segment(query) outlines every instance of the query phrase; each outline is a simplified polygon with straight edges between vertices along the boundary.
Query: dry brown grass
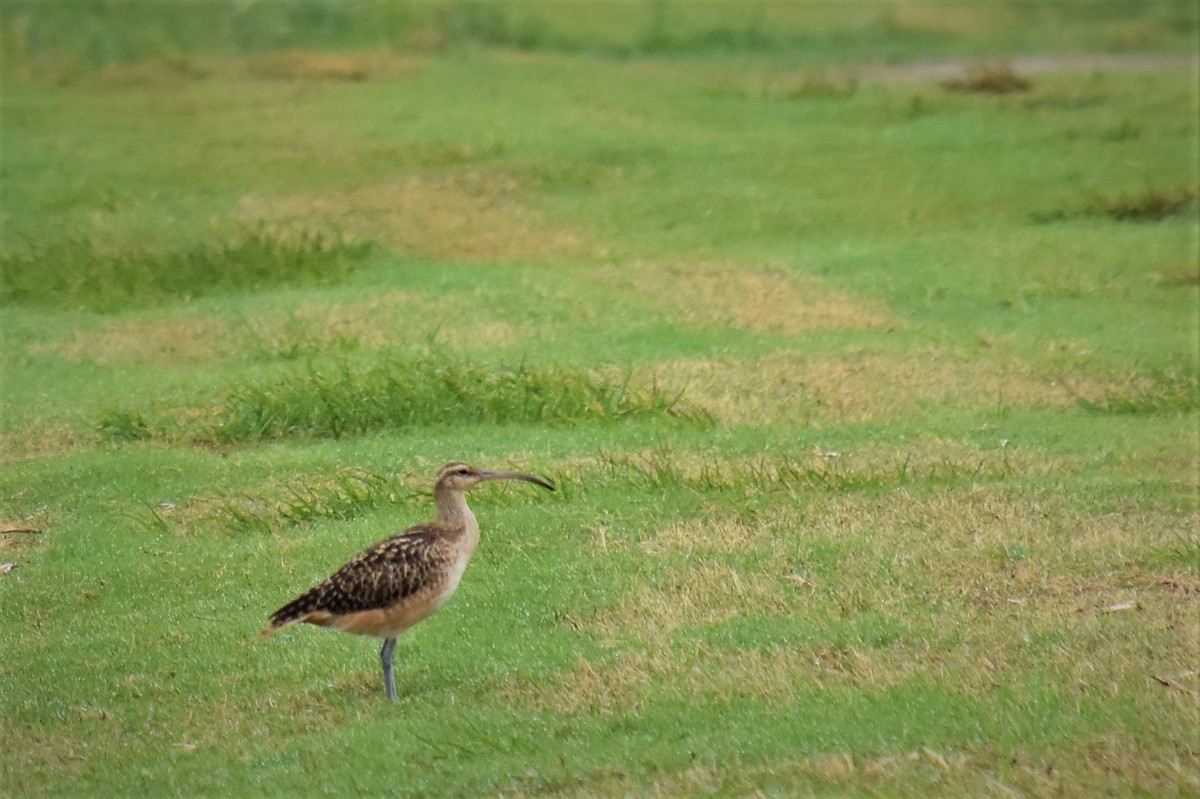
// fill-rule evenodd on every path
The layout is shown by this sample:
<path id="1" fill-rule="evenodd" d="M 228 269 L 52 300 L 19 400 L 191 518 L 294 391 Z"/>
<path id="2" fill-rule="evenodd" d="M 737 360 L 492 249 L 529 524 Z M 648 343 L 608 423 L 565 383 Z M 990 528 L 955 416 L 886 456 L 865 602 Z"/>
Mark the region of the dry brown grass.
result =
<path id="1" fill-rule="evenodd" d="M 413 337 L 427 335 L 428 329 L 420 323 L 425 319 L 431 327 L 456 312 L 457 308 L 447 299 L 432 299 L 421 292 L 391 291 L 366 300 L 301 304 L 290 311 L 260 316 L 246 321 L 247 330 L 254 347 L 264 352 L 286 352 L 290 350 L 324 349 L 334 344 L 349 343 L 369 349 L 377 349 L 411 343 Z"/>
<path id="2" fill-rule="evenodd" d="M 698 553 L 728 553 L 739 552 L 758 547 L 768 541 L 771 527 L 759 521 L 752 521 L 736 517 L 722 517 L 714 509 L 703 519 L 692 519 L 675 521 L 661 528 L 654 537 L 640 543 L 640 549 L 650 555 L 663 555 L 668 554 L 691 555 Z"/>
<path id="3" fill-rule="evenodd" d="M 230 339 L 228 323 L 212 317 L 176 317 L 141 321 L 120 321 L 108 322 L 93 330 L 72 332 L 68 338 L 34 344 L 27 349 L 30 355 L 57 355 L 76 363 L 85 361 L 103 365 L 139 363 L 161 366 L 184 365 L 212 360 L 236 351 L 236 342 Z"/>
<path id="4" fill-rule="evenodd" d="M 87 78 L 87 82 L 107 86 L 132 87 L 150 84 L 175 84 L 203 79 L 211 75 L 212 69 L 201 61 L 187 56 L 177 55 L 175 56 L 155 57 L 132 64 L 109 64 Z"/>
<path id="5" fill-rule="evenodd" d="M 692 643 L 672 644 L 667 639 L 624 646 L 605 658 L 581 661 L 551 684 L 535 685 L 510 680 L 499 687 L 508 700 L 530 707 L 549 707 L 566 714 L 632 712 L 653 697 L 668 695 L 734 702 L 748 697 L 787 705 L 801 692 L 847 687 L 876 691 L 918 680 L 990 701 L 999 685 L 1020 685 L 1032 667 L 1052 676 L 1066 694 L 1083 702 L 1145 693 L 1151 712 L 1163 719 L 1164 726 L 1186 729 L 1188 718 L 1200 712 L 1200 679 L 1192 662 L 1196 651 L 1187 642 L 1200 601 L 1180 597 L 1181 591 L 1150 582 L 1120 592 L 1138 599 L 1112 602 L 1112 595 L 1074 593 L 1054 608 L 1034 609 L 1023 602 L 988 608 L 958 608 L 943 612 L 936 627 L 913 620 L 911 629 L 887 646 L 822 642 L 782 642 L 770 648 L 733 649 Z M 964 633 L 972 625 L 982 625 L 981 633 Z"/>
<path id="6" fill-rule="evenodd" d="M 278 80 L 305 81 L 324 80 L 356 82 L 366 80 L 372 71 L 372 58 L 363 54 L 316 52 L 300 50 L 288 50 L 253 55 L 246 59 L 246 67 L 250 74 L 256 77 Z"/>
<path id="7" fill-rule="evenodd" d="M 1200 513 L 1180 514 L 1170 510 L 1126 507 L 1100 514 L 1076 507 L 1051 491 L 1029 492 L 999 484 L 950 487 L 924 492 L 902 489 L 879 496 L 839 494 L 811 498 L 804 512 L 802 530 L 806 537 L 847 543 L 849 559 L 863 558 L 848 574 L 862 574 L 882 552 L 888 553 L 888 568 L 903 577 L 905 602 L 919 597 L 930 602 L 960 601 L 986 609 L 1007 604 L 1052 606 L 1065 602 L 1073 614 L 1087 606 L 1072 603 L 1080 593 L 1099 592 L 1098 603 L 1125 590 L 1140 592 L 1154 584 L 1152 577 L 1120 565 L 1128 558 L 1151 547 L 1172 547 L 1191 530 L 1200 529 Z M 893 590 L 866 582 L 842 588 L 842 595 L 852 598 L 860 591 L 864 606 L 879 606 Z M 855 542 L 875 542 L 879 550 L 864 549 Z"/>
<path id="8" fill-rule="evenodd" d="M 903 322 L 884 307 L 853 298 L 831 288 L 816 278 L 799 275 L 782 268 L 725 262 L 717 263 L 702 262 L 661 264 L 643 262 L 627 266 L 593 270 L 593 278 L 631 300 L 650 306 L 653 310 L 676 315 L 686 323 L 699 326 L 715 326 L 792 335 L 819 330 L 858 330 L 901 326 Z"/>
<path id="9" fill-rule="evenodd" d="M 196 316 L 107 322 L 92 330 L 75 332 L 62 339 L 40 342 L 26 348 L 31 356 L 55 355 L 77 363 L 88 362 L 106 366 L 137 364 L 156 366 L 178 366 L 197 364 L 245 353 L 286 354 L 329 351 L 344 346 L 374 350 L 386 348 L 435 345 L 456 349 L 466 346 L 508 347 L 535 333 L 533 326 L 488 317 L 486 312 L 465 299 L 394 290 L 366 300 L 302 304 L 288 311 L 263 312 L 234 324 L 217 318 Z"/>
<path id="10" fill-rule="evenodd" d="M 1012 25 L 1016 17 L 1015 12 L 1007 6 L 996 4 L 951 5 L 942 3 L 918 2 L 906 0 L 893 7 L 887 23 L 894 29 L 957 36 L 973 35 L 986 31 Z"/>
<path id="11" fill-rule="evenodd" d="M 499 688 L 507 700 L 531 707 L 549 707 L 565 715 L 633 712 L 646 702 L 664 694 L 729 702 L 751 699 L 787 704 L 795 699 L 799 690 L 851 685 L 878 687 L 899 681 L 895 679 L 882 680 L 869 651 L 860 648 L 816 647 L 781 648 L 768 651 L 716 649 L 702 646 L 688 646 L 685 653 L 664 647 L 624 651 L 601 661 L 580 660 L 576 667 L 558 678 L 551 691 L 531 691 L 528 686 L 510 681 Z M 888 677 L 899 678 L 894 671 Z"/>
<path id="12" fill-rule="evenodd" d="M 418 55 L 405 55 L 384 51 L 347 52 L 337 53 L 293 49 L 252 54 L 243 58 L 188 56 L 153 57 L 136 63 L 112 63 L 85 77 L 87 83 L 102 86 L 140 86 L 160 84 L 165 85 L 211 78 L 227 83 L 244 75 L 263 80 L 276 81 L 309 81 L 356 82 L 378 78 L 396 79 L 411 76 L 428 65 L 428 58 Z"/>
<path id="13" fill-rule="evenodd" d="M 90 443 L 93 439 L 65 422 L 36 420 L 24 427 L 10 432 L 0 434 L 0 464 L 11 464 L 33 459 L 55 457 L 68 454 Z"/>
<path id="14" fill-rule="evenodd" d="M 1132 795 L 1163 796 L 1192 796 L 1200 791 L 1200 755 L 1181 741 L 1172 752 L 1152 751 L 1132 734 L 1092 736 L 1049 754 L 1027 744 L 1013 748 L 984 744 L 959 748 L 925 746 L 905 751 L 860 754 L 832 751 L 782 761 L 746 762 L 736 757 L 717 765 L 693 765 L 678 771 L 662 771 L 638 778 L 622 772 L 602 771 L 586 776 L 550 795 L 580 799 L 617 796 L 669 797 L 710 795 L 747 796 L 779 795 L 976 797 L 1002 799 L 1030 796 L 1086 797 Z M 522 787 L 500 792 L 502 796 L 527 796 Z"/>
<path id="15" fill-rule="evenodd" d="M 785 591 L 790 569 L 782 558 L 760 572 L 745 572 L 719 559 L 691 558 L 686 566 L 670 573 L 657 585 L 641 585 L 615 606 L 599 614 L 585 625 L 606 645 L 612 646 L 627 635 L 642 640 L 663 643 L 674 633 L 687 625 L 710 625 L 751 614 L 784 615 L 789 614 L 795 605 Z"/>
<path id="16" fill-rule="evenodd" d="M 1134 565 L 1145 550 L 1182 546 L 1200 525 L 1200 515 L 1131 507 L 1101 514 L 1075 507 L 1057 494 L 996 485 L 811 496 L 804 505 L 784 501 L 749 518 L 709 511 L 704 518 L 673 521 L 639 544 L 606 541 L 605 552 L 633 547 L 642 555 L 669 565 L 611 606 L 573 622 L 613 655 L 585 661 L 547 685 L 505 683 L 501 689 L 514 701 L 566 712 L 628 712 L 662 691 L 735 700 L 746 695 L 785 704 L 802 688 L 844 685 L 878 689 L 918 679 L 990 700 L 998 684 L 1020 684 L 1032 666 L 1061 676 L 1062 689 L 1083 699 L 1128 693 L 1155 680 L 1175 682 L 1181 689 L 1148 692 L 1149 702 L 1177 723 L 1200 710 L 1200 677 L 1194 669 L 1196 615 L 1200 610 L 1200 580 L 1183 565 L 1147 568 Z M 838 638 L 778 643 L 771 648 L 736 649 L 677 643 L 678 632 L 703 630 L 737 618 L 794 619 L 806 626 L 843 625 L 865 616 L 890 620 L 899 633 L 891 643 L 837 643 Z M 756 553 L 754 569 L 739 567 L 738 553 Z"/>
<path id="17" fill-rule="evenodd" d="M 5 791 L 19 788 L 19 794 L 15 791 L 9 795 L 38 796 L 48 795 L 42 784 L 41 775 L 60 775 L 64 773 L 71 778 L 78 778 L 88 770 L 91 757 L 92 742 L 84 739 L 84 734 L 76 734 L 69 725 L 62 725 L 52 733 L 39 728 L 0 719 L 0 747 L 5 753 L 5 763 L 0 770 L 7 780 L 21 775 L 23 784 L 15 785 L 11 782 L 5 786 Z"/>
<path id="18" fill-rule="evenodd" d="M 507 347 L 535 333 L 533 325 L 513 323 L 489 317 L 484 309 L 474 306 L 469 299 L 451 296 L 434 297 L 425 293 L 394 291 L 366 300 L 302 305 L 287 313 L 261 317 L 247 322 L 252 347 L 269 352 L 286 352 L 293 349 L 327 349 L 332 345 L 347 344 L 368 349 L 432 345 L 456 349 L 467 346 Z"/>
<path id="19" fill-rule="evenodd" d="M 1103 395 L 1103 384 L 1088 378 L 1073 379 L 1070 391 L 1055 378 L 1016 359 L 980 358 L 977 353 L 929 348 L 899 352 L 869 352 L 854 350 L 815 356 L 799 351 L 781 351 L 756 359 L 682 359 L 660 365 L 657 376 L 664 385 L 686 388 L 688 398 L 727 424 L 806 424 L 814 422 L 860 423 L 909 414 L 928 404 L 952 404 L 958 410 L 1012 407 L 1061 407 L 1074 404 L 1080 393 Z"/>
<path id="20" fill-rule="evenodd" d="M 550 224 L 542 216 L 522 204 L 518 182 L 505 174 L 476 171 L 452 175 L 416 176 L 341 191 L 299 194 L 285 197 L 246 196 L 235 214 L 244 221 L 335 227 L 351 237 L 378 241 L 403 252 L 426 257 L 475 262 L 518 260 L 544 261 L 587 254 L 589 247 L 582 232 Z"/>

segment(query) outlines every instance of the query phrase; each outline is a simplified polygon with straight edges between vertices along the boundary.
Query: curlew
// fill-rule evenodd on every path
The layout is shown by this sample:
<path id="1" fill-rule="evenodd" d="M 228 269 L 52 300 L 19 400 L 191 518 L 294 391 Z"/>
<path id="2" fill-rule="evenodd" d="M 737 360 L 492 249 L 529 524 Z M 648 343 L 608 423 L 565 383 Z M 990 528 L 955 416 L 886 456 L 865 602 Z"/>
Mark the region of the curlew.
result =
<path id="1" fill-rule="evenodd" d="M 431 522 L 419 524 L 376 543 L 346 563 L 330 577 L 273 613 L 268 627 L 259 635 L 264 637 L 301 622 L 361 635 L 382 638 L 381 659 L 387 699 L 395 699 L 392 655 L 398 636 L 439 609 L 456 589 L 479 542 L 479 526 L 465 499 L 465 491 L 486 480 L 523 480 L 554 491 L 552 483 L 530 474 L 481 470 L 461 462 L 451 462 L 440 469 L 433 488 L 437 514 Z"/>

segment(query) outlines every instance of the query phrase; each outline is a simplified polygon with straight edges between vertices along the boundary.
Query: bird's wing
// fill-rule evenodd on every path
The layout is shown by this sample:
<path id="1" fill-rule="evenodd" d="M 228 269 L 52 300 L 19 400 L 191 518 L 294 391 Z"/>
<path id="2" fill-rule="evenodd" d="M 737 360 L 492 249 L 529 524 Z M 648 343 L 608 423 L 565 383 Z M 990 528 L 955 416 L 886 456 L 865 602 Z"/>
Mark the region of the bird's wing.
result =
<path id="1" fill-rule="evenodd" d="M 428 584 L 431 575 L 438 567 L 437 532 L 417 527 L 383 540 L 353 558 L 327 579 L 274 613 L 271 618 L 270 631 L 317 614 L 339 615 L 385 608 L 412 595 Z"/>
<path id="2" fill-rule="evenodd" d="M 345 609 L 327 608 L 333 612 L 342 613 L 384 608 L 410 596 L 428 584 L 431 574 L 438 565 L 436 542 L 439 537 L 433 532 L 418 527 L 380 542 L 352 559 L 326 581 L 337 595 L 346 603 Z"/>

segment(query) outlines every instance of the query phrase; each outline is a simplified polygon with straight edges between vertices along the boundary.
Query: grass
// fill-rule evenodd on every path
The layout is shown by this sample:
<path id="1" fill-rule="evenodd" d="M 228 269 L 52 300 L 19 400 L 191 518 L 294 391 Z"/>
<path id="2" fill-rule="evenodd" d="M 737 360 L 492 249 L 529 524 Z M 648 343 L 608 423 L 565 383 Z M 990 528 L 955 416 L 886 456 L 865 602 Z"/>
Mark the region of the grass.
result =
<path id="1" fill-rule="evenodd" d="M 1028 91 L 1031 86 L 1030 80 L 1020 76 L 1008 65 L 973 66 L 963 78 L 945 81 L 942 85 L 950 91 L 1001 94 Z"/>
<path id="2" fill-rule="evenodd" d="M 1096 199 L 1093 204 L 1094 211 L 1119 220 L 1138 221 L 1155 221 L 1165 219 L 1191 211 L 1194 216 L 1198 208 L 1197 201 L 1200 191 L 1195 185 L 1190 187 L 1150 188 L 1135 194 L 1122 194 L 1114 196 L 1103 196 Z"/>
<path id="3" fill-rule="evenodd" d="M 582 11 L 550 1 L 426 2 L 400 5 L 372 0 L 351 6 L 294 0 L 232 8 L 221 2 L 203 2 L 184 7 L 154 7 L 154 14 L 138 14 L 139 0 L 105 0 L 87 5 L 10 0 L 10 45 L 19 63 L 69 81 L 108 64 L 212 54 L 244 54 L 293 48 L 342 51 L 399 47 L 432 53 L 467 47 L 504 47 L 520 52 L 584 53 L 613 57 L 770 54 L 777 57 L 854 62 L 874 58 L 894 59 L 920 54 L 943 56 L 966 53 L 973 56 L 1043 50 L 1049 45 L 1088 46 L 1121 52 L 1143 48 L 1188 50 L 1195 9 L 1175 0 L 1140 0 L 1130 9 L 1101 5 L 1082 7 L 1015 3 L 995 4 L 969 2 L 900 4 L 873 0 L 833 11 L 826 5 L 797 6 L 786 2 L 762 2 L 749 11 L 718 2 L 696 6 L 676 0 L 616 0 Z"/>
<path id="4" fill-rule="evenodd" d="M 1141 190 L 1116 193 L 1097 193 L 1075 209 L 1050 212 L 1037 212 L 1030 217 L 1036 221 L 1049 222 L 1061 221 L 1073 216 L 1100 216 L 1127 222 L 1138 223 L 1156 222 L 1179 217 L 1195 216 L 1198 209 L 1197 199 L 1200 195 L 1200 190 L 1195 186 L 1176 186 L 1164 187 L 1152 186 Z"/>
<path id="5" fill-rule="evenodd" d="M 6 252 L 0 262 L 0 303 L 52 305 L 61 308 L 82 308 L 103 312 L 184 302 L 215 292 L 233 292 L 259 289 L 286 282 L 332 282 L 344 278 L 369 255 L 369 245 L 347 243 L 339 236 L 303 231 L 291 233 L 260 228 L 240 235 L 229 241 L 197 247 L 185 251 L 160 253 L 143 248 L 108 251 L 95 241 L 83 239 L 49 242 L 31 242 L 25 249 Z"/>
<path id="6" fill-rule="evenodd" d="M 1200 791 L 1196 609 L 1200 596 L 1197 409 L 1196 77 L 1176 55 L 1193 53 L 1197 20 L 1192 4 L 862 3 L 853 5 L 621 3 L 224 4 L 12 3 L 5 4 L 4 240 L 0 247 L 0 532 L 0 686 L 0 796 L 383 794 L 410 796 L 1195 795 Z M 383 703 L 375 644 L 308 628 L 252 643 L 271 611 L 375 540 L 432 514 L 428 478 L 452 458 L 546 475 L 559 492 L 490 484 L 471 495 L 484 537 L 456 598 L 397 647 L 398 702 Z M 928 62 L 960 59 L 961 85 Z"/>
<path id="7" fill-rule="evenodd" d="M 147 531 L 152 533 L 173 532 L 179 535 L 189 535 L 201 530 L 236 532 L 247 534 L 277 533 L 286 528 L 322 520 L 346 520 L 365 515 L 386 504 L 415 500 L 421 495 L 391 476 L 355 468 L 343 468 L 333 473 L 294 479 L 282 485 L 274 485 L 257 492 L 247 492 L 231 497 L 198 497 L 182 506 L 169 502 L 146 508 L 146 514 L 132 514 L 131 518 L 142 523 Z"/>
<path id="8" fill-rule="evenodd" d="M 1200 404 L 1200 383 L 1196 374 L 1182 374 L 1175 371 L 1154 375 L 1138 375 L 1107 388 L 1101 398 L 1093 400 L 1083 397 L 1077 398 L 1080 406 L 1092 412 L 1129 414 L 1162 413 L 1172 414 L 1193 412 Z"/>
<path id="9" fill-rule="evenodd" d="M 551 425 L 583 420 L 617 420 L 652 414 L 706 422 L 706 413 L 653 385 L 635 386 L 631 374 L 604 376 L 562 366 L 536 367 L 527 365 L 490 367 L 442 355 L 402 359 L 386 357 L 367 369 L 355 369 L 345 361 L 320 367 L 309 363 L 307 371 L 291 374 L 273 383 L 251 382 L 229 388 L 212 405 L 163 411 L 119 410 L 106 413 L 96 423 L 103 436 L 117 440 L 161 439 L 210 444 L 248 443 L 301 437 L 337 439 L 435 423 L 444 425 L 536 423 Z"/>

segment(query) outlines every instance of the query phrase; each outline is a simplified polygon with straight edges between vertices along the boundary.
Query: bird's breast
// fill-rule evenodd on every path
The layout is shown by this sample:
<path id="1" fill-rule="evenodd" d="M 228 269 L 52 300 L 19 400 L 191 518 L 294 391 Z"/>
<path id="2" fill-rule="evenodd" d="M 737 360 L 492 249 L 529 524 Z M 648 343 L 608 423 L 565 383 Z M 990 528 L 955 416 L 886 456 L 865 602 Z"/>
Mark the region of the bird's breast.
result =
<path id="1" fill-rule="evenodd" d="M 452 561 L 433 603 L 432 612 L 439 608 L 447 601 L 457 588 L 464 574 L 473 552 L 463 552 Z"/>

